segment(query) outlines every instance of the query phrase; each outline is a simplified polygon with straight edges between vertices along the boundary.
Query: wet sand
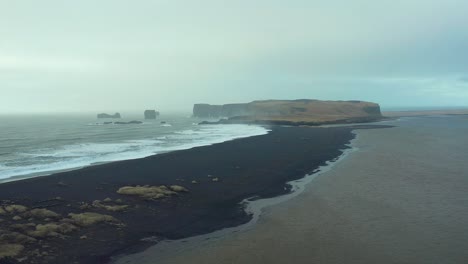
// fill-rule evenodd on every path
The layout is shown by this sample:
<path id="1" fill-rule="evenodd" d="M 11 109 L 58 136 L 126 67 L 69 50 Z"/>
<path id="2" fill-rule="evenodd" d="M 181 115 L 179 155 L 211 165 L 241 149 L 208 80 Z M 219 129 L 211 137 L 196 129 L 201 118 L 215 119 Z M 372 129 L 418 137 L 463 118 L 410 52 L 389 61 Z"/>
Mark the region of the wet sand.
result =
<path id="1" fill-rule="evenodd" d="M 300 195 L 283 203 L 268 208 L 254 227 L 248 230 L 211 239 L 197 245 L 182 245 L 178 243 L 165 249 L 164 259 L 155 247 L 139 255 L 138 263 L 168 263 L 172 264 L 189 263 L 333 263 L 468 263 L 468 181 L 467 126 L 455 129 L 449 127 L 425 125 L 421 123 L 418 127 L 399 127 L 390 129 L 357 131 L 358 137 L 353 144 L 360 149 L 340 162 L 330 171 L 314 179 Z"/>

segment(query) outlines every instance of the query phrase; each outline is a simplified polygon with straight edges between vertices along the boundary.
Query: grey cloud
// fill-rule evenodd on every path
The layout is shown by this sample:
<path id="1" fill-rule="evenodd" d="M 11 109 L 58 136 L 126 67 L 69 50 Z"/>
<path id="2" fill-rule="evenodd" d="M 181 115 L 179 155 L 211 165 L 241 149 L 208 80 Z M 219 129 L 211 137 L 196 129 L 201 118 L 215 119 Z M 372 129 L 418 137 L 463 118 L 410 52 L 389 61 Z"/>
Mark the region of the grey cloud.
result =
<path id="1" fill-rule="evenodd" d="M 464 25 L 468 24 L 468 2 L 453 0 L 372 1 L 358 0 L 344 2 L 295 0 L 291 1 L 268 0 L 250 1 L 190 1 L 144 0 L 136 2 L 127 0 L 79 1 L 0 1 L 0 108 L 0 112 L 35 111 L 82 111 L 84 105 L 91 111 L 105 109 L 135 109 L 143 105 L 157 105 L 162 111 L 181 110 L 190 111 L 191 104 L 197 102 L 222 103 L 270 98 L 360 99 L 377 101 L 384 105 L 407 104 L 429 105 L 434 104 L 463 103 L 465 86 L 456 83 L 466 83 L 468 79 L 454 77 L 468 71 L 468 30 Z M 101 100 L 110 94 L 113 100 Z"/>

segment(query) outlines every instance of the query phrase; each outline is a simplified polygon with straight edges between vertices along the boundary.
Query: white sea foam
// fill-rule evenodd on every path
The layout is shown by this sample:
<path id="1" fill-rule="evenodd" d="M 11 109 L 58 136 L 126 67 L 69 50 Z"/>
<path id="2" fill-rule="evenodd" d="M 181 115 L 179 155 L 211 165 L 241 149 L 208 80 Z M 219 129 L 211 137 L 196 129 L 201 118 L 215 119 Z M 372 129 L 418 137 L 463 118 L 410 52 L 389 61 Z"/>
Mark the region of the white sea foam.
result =
<path id="1" fill-rule="evenodd" d="M 18 156 L 28 160 L 28 165 L 23 164 L 20 166 L 0 164 L 0 180 L 16 176 L 32 175 L 45 175 L 55 171 L 65 170 L 83 167 L 98 163 L 108 162 L 131 159 L 141 158 L 156 154 L 218 143 L 235 139 L 265 134 L 269 131 L 262 127 L 257 126 L 239 125 L 206 125 L 197 128 L 174 132 L 164 136 L 158 136 L 152 139 L 125 140 L 120 142 L 106 143 L 86 143 L 65 145 L 56 149 L 47 148 L 41 149 L 26 153 L 18 153 Z"/>

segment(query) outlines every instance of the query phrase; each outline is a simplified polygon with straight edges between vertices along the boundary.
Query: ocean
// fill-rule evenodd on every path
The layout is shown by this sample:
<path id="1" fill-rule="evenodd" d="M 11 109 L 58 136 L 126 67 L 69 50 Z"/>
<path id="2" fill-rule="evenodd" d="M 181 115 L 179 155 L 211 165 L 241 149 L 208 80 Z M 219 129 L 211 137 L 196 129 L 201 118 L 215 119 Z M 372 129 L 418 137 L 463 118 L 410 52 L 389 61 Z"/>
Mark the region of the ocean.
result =
<path id="1" fill-rule="evenodd" d="M 0 182 L 45 175 L 55 172 L 79 168 L 95 164 L 122 160 L 142 158 L 152 155 L 178 150 L 213 144 L 244 137 L 266 134 L 268 130 L 260 126 L 238 125 L 197 125 L 201 120 L 189 117 L 189 115 L 174 115 L 160 116 L 157 120 L 142 120 L 136 116 L 123 119 L 98 119 L 91 115 L 86 115 L 0 116 Z M 123 125 L 103 124 L 107 121 L 130 121 L 141 120 L 143 124 L 129 124 Z"/>

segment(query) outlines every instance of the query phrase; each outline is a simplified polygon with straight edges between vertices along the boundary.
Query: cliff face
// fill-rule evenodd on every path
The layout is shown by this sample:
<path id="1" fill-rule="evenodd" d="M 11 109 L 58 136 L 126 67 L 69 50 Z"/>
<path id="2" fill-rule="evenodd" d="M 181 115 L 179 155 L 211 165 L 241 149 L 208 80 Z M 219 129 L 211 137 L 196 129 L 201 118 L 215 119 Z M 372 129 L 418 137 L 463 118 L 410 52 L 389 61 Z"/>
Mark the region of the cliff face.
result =
<path id="1" fill-rule="evenodd" d="M 379 105 L 371 102 L 355 101 L 330 101 L 308 100 L 268 100 L 266 101 L 254 101 L 250 103 L 240 104 L 213 105 L 205 104 L 198 104 L 194 105 L 193 114 L 195 117 L 206 118 L 214 118 L 225 117 L 234 120 L 239 120 L 255 122 L 263 121 L 310 122 L 331 122 L 348 119 L 357 120 L 361 119 L 372 120 L 382 117 Z"/>

